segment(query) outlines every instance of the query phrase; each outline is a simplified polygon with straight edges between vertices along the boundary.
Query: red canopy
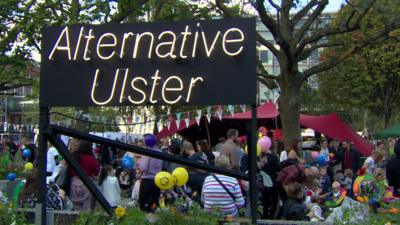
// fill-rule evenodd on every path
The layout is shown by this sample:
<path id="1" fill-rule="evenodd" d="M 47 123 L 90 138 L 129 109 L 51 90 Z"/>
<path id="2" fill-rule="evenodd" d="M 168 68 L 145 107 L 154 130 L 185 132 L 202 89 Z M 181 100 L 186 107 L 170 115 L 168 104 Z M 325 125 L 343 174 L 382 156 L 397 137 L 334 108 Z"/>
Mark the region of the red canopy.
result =
<path id="1" fill-rule="evenodd" d="M 300 115 L 300 124 L 304 127 L 310 128 L 331 138 L 336 138 L 342 141 L 347 140 L 353 142 L 355 147 L 360 153 L 366 156 L 370 155 L 372 153 L 373 147 L 369 142 L 364 139 L 354 131 L 335 114 L 329 114 L 331 115 L 316 116 Z M 271 102 L 269 102 L 257 107 L 257 115 L 258 119 L 273 119 L 278 117 L 279 113 L 275 104 Z M 174 134 L 187 128 L 184 120 L 180 121 L 179 130 L 174 119 L 171 124 L 169 129 L 165 128 L 156 136 L 159 138 L 166 137 Z M 240 120 L 251 119 L 251 111 L 245 111 L 247 112 L 238 113 L 231 115 L 223 116 L 223 120 Z M 189 127 L 196 124 L 196 120 L 190 120 Z"/>
<path id="2" fill-rule="evenodd" d="M 318 116 L 300 115 L 300 121 L 301 125 L 305 127 L 310 128 L 316 131 L 332 138 L 336 138 L 342 141 L 346 140 L 354 143 L 354 145 L 358 151 L 362 154 L 366 156 L 370 155 L 372 153 L 373 147 L 369 142 L 364 139 L 353 130 L 345 123 L 341 121 L 339 117 L 335 113 L 328 115 Z"/>

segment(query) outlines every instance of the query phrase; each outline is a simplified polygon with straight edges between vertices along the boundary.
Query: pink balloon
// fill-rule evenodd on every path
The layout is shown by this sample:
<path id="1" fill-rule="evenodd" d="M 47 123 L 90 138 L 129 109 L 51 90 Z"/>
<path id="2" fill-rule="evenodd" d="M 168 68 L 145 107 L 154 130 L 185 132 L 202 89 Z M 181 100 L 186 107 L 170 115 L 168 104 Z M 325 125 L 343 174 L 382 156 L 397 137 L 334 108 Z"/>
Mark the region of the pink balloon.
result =
<path id="1" fill-rule="evenodd" d="M 319 154 L 320 153 L 316 151 L 312 151 L 311 154 L 311 156 L 314 161 L 318 158 Z"/>
<path id="2" fill-rule="evenodd" d="M 269 137 L 265 136 L 261 137 L 258 141 L 258 145 L 260 146 L 262 152 L 264 152 L 268 151 L 271 147 L 271 139 Z"/>

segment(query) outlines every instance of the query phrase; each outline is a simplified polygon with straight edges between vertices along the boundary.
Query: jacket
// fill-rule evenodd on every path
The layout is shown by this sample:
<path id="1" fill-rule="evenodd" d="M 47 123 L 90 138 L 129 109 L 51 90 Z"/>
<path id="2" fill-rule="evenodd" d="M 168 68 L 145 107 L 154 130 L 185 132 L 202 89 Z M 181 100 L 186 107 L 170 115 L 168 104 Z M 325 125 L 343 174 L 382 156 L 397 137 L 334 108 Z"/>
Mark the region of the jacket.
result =
<path id="1" fill-rule="evenodd" d="M 290 198 L 288 198 L 283 207 L 283 218 L 287 220 L 302 221 L 307 221 L 310 219 L 306 216 L 307 212 L 307 209 L 305 205 L 300 203 L 302 202 L 301 201 L 296 199 Z"/>

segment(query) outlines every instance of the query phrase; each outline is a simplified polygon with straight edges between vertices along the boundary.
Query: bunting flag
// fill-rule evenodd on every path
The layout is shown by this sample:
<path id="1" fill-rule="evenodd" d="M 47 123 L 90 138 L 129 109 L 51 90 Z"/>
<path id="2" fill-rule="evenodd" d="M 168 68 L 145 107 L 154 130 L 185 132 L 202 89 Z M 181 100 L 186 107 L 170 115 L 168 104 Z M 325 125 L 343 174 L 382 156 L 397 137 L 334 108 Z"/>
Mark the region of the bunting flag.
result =
<path id="1" fill-rule="evenodd" d="M 217 111 L 217 115 L 220 120 L 222 120 L 223 107 L 220 105 L 218 105 Z"/>
<path id="2" fill-rule="evenodd" d="M 197 125 L 200 126 L 201 115 L 199 115 L 195 117 Z"/>
<path id="3" fill-rule="evenodd" d="M 242 112 L 245 112 L 246 110 L 246 105 L 240 105 L 240 107 L 242 110 Z"/>
<path id="4" fill-rule="evenodd" d="M 157 130 L 160 132 L 162 129 L 162 123 L 161 122 L 157 122 Z"/>
<path id="5" fill-rule="evenodd" d="M 206 116 L 208 123 L 211 123 L 211 114 L 206 114 Z"/>
<path id="6" fill-rule="evenodd" d="M 178 112 L 176 114 L 176 120 L 175 121 L 177 129 L 179 130 L 181 119 L 182 113 Z"/>
<path id="7" fill-rule="evenodd" d="M 206 117 L 209 124 L 211 121 L 211 106 L 208 106 L 207 108 L 207 112 Z"/>
<path id="8" fill-rule="evenodd" d="M 234 106 L 232 105 L 228 105 L 228 110 L 231 114 L 233 117 L 234 113 Z"/>
<path id="9" fill-rule="evenodd" d="M 188 128 L 190 124 L 190 119 L 189 118 L 185 118 L 184 120 L 185 122 L 186 128 Z"/>

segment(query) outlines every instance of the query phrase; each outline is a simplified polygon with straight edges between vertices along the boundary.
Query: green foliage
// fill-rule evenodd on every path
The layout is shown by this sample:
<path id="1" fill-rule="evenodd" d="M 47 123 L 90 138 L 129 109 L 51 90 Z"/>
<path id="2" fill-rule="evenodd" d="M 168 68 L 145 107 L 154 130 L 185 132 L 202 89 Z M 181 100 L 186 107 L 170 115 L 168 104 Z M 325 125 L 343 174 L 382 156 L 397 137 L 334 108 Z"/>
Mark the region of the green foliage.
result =
<path id="1" fill-rule="evenodd" d="M 80 217 L 73 225 L 104 225 L 108 224 L 121 225 L 129 225 L 133 224 L 138 225 L 185 225 L 189 224 L 204 225 L 218 225 L 218 217 L 206 213 L 197 205 L 193 205 L 187 213 L 181 213 L 177 208 L 181 202 L 179 201 L 171 206 L 164 209 L 159 209 L 156 213 L 152 214 L 147 214 L 137 208 L 127 208 L 126 215 L 121 218 L 109 217 L 102 212 L 88 213 L 81 213 Z"/>
<path id="2" fill-rule="evenodd" d="M 0 224 L 5 224 L 3 225 L 9 224 L 28 225 L 32 224 L 30 223 L 28 223 L 26 218 L 24 214 L 20 212 L 18 212 L 16 206 L 14 206 L 11 204 L 6 204 L 0 203 Z"/>
<path id="3" fill-rule="evenodd" d="M 8 153 L 6 153 L 0 154 L 0 179 L 7 179 L 7 175 L 10 173 L 14 173 L 19 177 L 25 177 L 24 165 L 25 163 L 22 158 L 22 157 L 19 151 L 16 156 L 13 160 L 11 160 Z"/>

